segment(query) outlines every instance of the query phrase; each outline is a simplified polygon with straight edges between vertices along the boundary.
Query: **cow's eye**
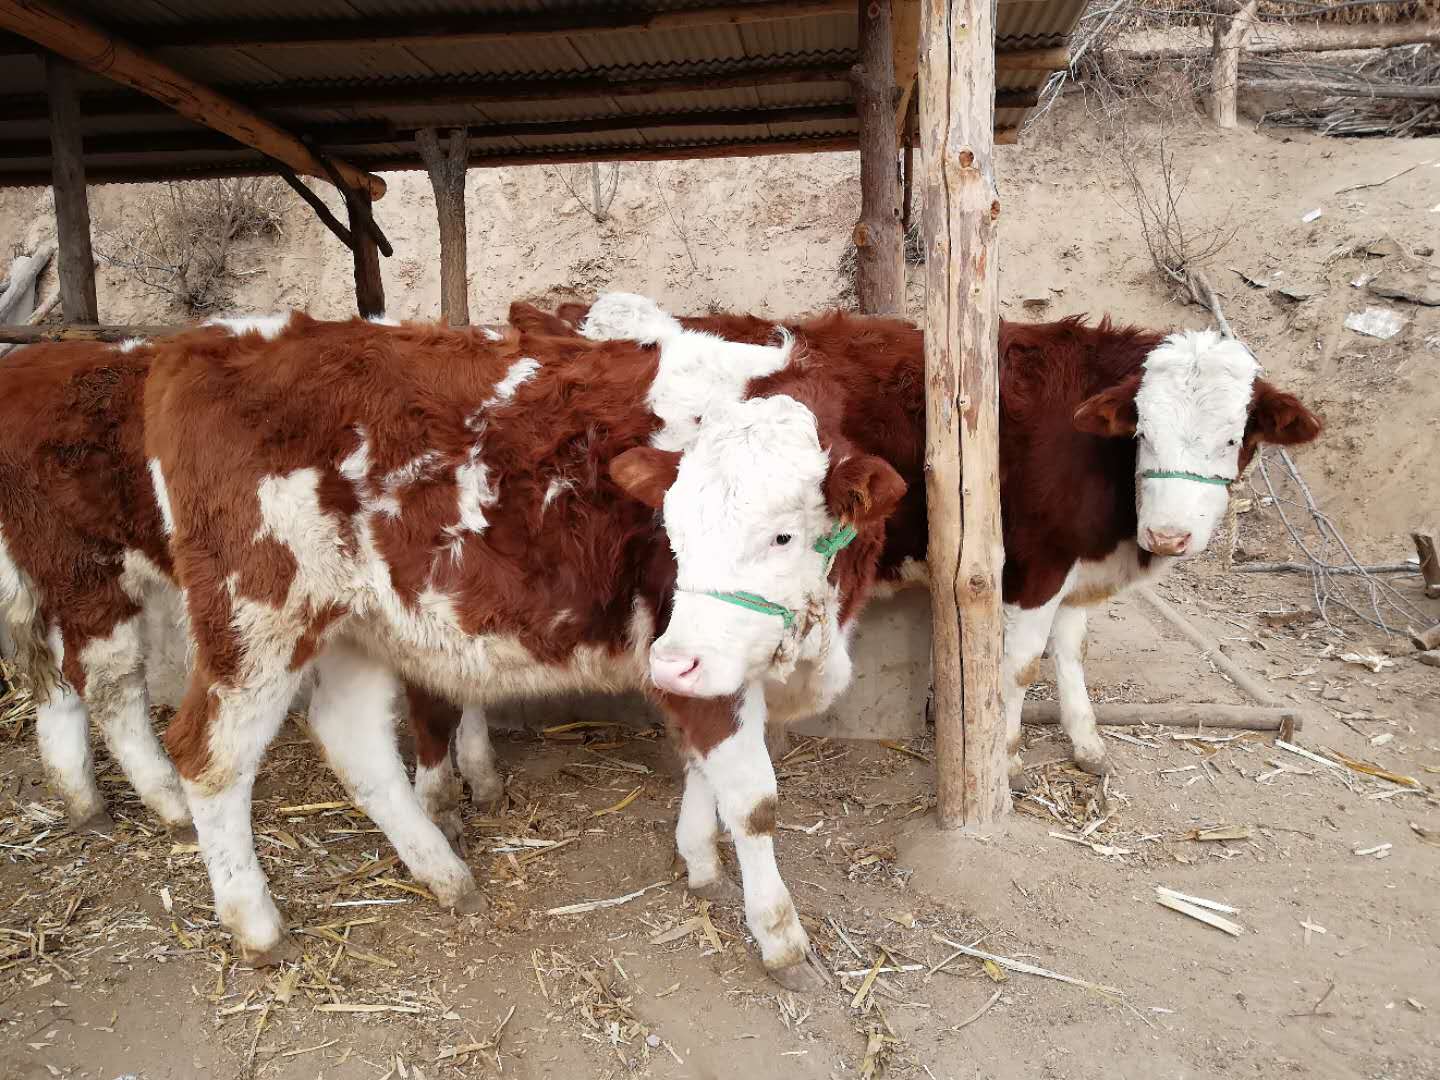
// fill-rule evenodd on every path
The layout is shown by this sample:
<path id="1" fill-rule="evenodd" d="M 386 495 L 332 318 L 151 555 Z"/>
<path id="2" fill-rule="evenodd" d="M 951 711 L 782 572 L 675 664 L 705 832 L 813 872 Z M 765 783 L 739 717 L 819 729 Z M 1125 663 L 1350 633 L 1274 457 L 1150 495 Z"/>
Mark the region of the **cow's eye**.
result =
<path id="1" fill-rule="evenodd" d="M 775 546 L 784 546 L 789 544 L 792 538 L 791 534 L 782 534 L 775 535 L 774 542 Z"/>

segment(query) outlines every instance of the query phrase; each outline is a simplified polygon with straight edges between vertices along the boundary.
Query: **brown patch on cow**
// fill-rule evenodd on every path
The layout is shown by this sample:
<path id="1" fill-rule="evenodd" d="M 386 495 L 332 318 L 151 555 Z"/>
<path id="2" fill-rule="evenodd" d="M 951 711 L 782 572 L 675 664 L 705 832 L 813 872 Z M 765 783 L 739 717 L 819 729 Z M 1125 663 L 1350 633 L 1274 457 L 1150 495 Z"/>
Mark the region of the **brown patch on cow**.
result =
<path id="1" fill-rule="evenodd" d="M 1023 689 L 1027 688 L 1035 682 L 1040 676 L 1042 665 L 1041 659 L 1037 657 L 1028 662 L 1016 675 L 1014 680 L 1016 687 Z"/>
<path id="2" fill-rule="evenodd" d="M 317 613 L 311 613 L 306 630 L 294 646 L 288 666 L 288 671 L 297 671 L 309 663 L 319 651 L 325 634 L 335 622 L 349 612 L 345 605 L 332 602 Z"/>
<path id="3" fill-rule="evenodd" d="M 462 715 L 459 707 L 421 687 L 407 683 L 405 688 L 410 727 L 414 738 L 417 764 L 427 768 L 434 768 L 446 758 L 454 732 Z"/>
<path id="4" fill-rule="evenodd" d="M 670 730 L 676 738 L 682 753 L 704 756 L 720 743 L 738 732 L 739 698 L 689 698 L 667 693 L 658 693 L 657 698 Z"/>
<path id="5" fill-rule="evenodd" d="M 778 801 L 776 796 L 769 795 L 762 798 L 752 809 L 745 822 L 745 831 L 752 836 L 760 836 L 773 835 L 776 828 Z"/>
<path id="6" fill-rule="evenodd" d="M 219 707 L 219 700 L 210 690 L 209 683 L 197 672 L 192 678 L 181 705 L 163 737 L 164 745 L 178 772 L 185 780 L 197 781 L 210 766 L 210 735 Z"/>
<path id="7" fill-rule="evenodd" d="M 1068 607 L 1089 607 L 1105 603 L 1117 594 L 1121 586 L 1106 583 L 1091 585 L 1071 591 L 1061 601 L 1062 605 Z"/>

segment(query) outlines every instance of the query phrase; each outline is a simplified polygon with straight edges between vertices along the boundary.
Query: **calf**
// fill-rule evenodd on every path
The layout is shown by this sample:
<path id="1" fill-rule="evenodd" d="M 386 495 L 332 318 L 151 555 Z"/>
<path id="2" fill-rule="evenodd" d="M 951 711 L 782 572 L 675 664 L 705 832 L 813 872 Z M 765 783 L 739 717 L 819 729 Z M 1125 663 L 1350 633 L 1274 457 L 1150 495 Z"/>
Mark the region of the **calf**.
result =
<path id="1" fill-rule="evenodd" d="M 647 689 L 679 738 L 690 778 L 680 824 L 709 843 L 691 847 L 691 880 L 716 879 L 715 811 L 736 838 L 750 926 L 767 969 L 786 986 L 809 985 L 808 944 L 773 858 L 775 779 L 763 746 L 764 679 L 794 671 L 817 709 L 849 678 L 842 615 L 862 605 L 881 552 L 885 521 L 905 490 L 891 466 L 852 447 L 840 430 L 844 393 L 816 377 L 796 379 L 788 392 L 741 403 L 716 400 L 679 453 L 648 405 L 666 370 L 777 372 L 792 363 L 790 346 L 763 348 L 682 334 L 656 348 L 509 332 L 500 342 L 481 332 L 314 322 L 298 314 L 270 340 L 203 329 L 158 344 L 146 393 L 145 441 L 178 579 L 185 593 L 197 655 L 191 684 L 165 741 L 184 781 L 221 917 L 246 956 L 263 957 L 281 942 L 281 923 L 254 853 L 248 810 L 254 772 L 299 678 L 313 668 L 317 682 L 311 718 L 332 765 L 387 833 L 411 832 L 412 870 L 443 902 L 464 910 L 479 906 L 473 879 L 421 814 L 397 819 L 398 763 L 384 745 L 396 671 L 434 695 L 477 703 L 557 691 Z M 654 513 L 662 507 L 674 552 Z"/>
<path id="2" fill-rule="evenodd" d="M 1260 444 L 1295 445 L 1316 439 L 1322 423 L 1294 397 L 1259 377 L 1259 366 L 1243 344 L 1208 331 L 1160 334 L 1072 317 L 1050 324 L 1000 324 L 1000 478 L 1004 548 L 1003 594 L 1006 631 L 1002 674 L 1013 782 L 1024 782 L 1019 750 L 1021 706 L 1047 641 L 1055 662 L 1062 721 L 1079 767 L 1098 775 L 1108 768 L 1082 672 L 1088 609 L 1204 551 L 1227 506 L 1229 486 L 1248 466 Z M 921 331 L 903 322 L 835 313 L 783 325 L 821 365 L 839 355 L 846 361 L 818 374 L 844 380 L 848 390 L 842 428 L 863 450 L 891 463 L 907 485 L 907 493 L 888 525 L 879 571 L 882 582 L 920 581 L 927 539 L 923 479 L 924 415 L 924 351 Z M 743 341 L 765 341 L 780 327 L 750 316 L 716 315 L 673 320 L 645 298 L 609 293 L 592 306 L 566 305 L 553 320 L 589 337 L 658 339 L 684 328 Z M 776 392 L 792 374 L 788 369 L 749 383 L 746 392 Z M 522 325 L 538 316 L 512 307 L 512 320 Z"/>

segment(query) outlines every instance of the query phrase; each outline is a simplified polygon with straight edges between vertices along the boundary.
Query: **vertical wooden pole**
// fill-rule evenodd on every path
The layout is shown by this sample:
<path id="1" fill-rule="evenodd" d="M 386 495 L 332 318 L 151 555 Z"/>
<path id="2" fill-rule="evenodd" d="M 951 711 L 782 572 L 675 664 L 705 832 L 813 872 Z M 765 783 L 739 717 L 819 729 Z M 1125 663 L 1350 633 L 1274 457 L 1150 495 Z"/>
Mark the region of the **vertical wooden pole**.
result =
<path id="1" fill-rule="evenodd" d="M 1239 56 L 1251 34 L 1259 0 L 1247 0 L 1238 12 L 1228 19 L 1216 13 L 1214 24 L 1214 50 L 1212 60 L 1212 81 L 1210 101 L 1211 116 L 1220 128 L 1233 129 L 1237 123 L 1237 97 Z"/>
<path id="2" fill-rule="evenodd" d="M 898 191 L 894 69 L 891 35 L 891 0 L 862 0 L 860 7 L 860 62 L 851 72 L 859 119 L 862 199 L 861 216 L 853 232 L 857 253 L 857 293 L 861 311 L 873 314 L 903 314 L 905 280 Z"/>
<path id="3" fill-rule="evenodd" d="M 934 692 L 939 820 L 942 827 L 985 826 L 1008 811 L 1002 698 L 999 675 L 1003 631 L 1000 607 L 1001 541 L 998 472 L 998 314 L 996 225 L 1000 210 L 992 164 L 994 77 L 993 0 L 924 0 L 922 15 L 921 108 L 924 225 L 927 245 L 926 337 L 928 561 L 932 595 Z"/>
<path id="4" fill-rule="evenodd" d="M 376 239 L 366 220 L 371 212 L 371 199 L 367 191 L 353 190 L 346 193 L 349 227 L 354 242 L 352 249 L 354 261 L 357 307 L 360 315 L 366 319 L 385 315 L 385 298 L 379 260 L 379 250 Z"/>
<path id="5" fill-rule="evenodd" d="M 47 52 L 45 59 L 51 140 L 53 184 L 59 246 L 58 274 L 63 315 L 67 322 L 97 324 L 99 320 L 90 232 L 90 219 L 85 177 L 78 97 L 75 86 L 75 68 L 66 60 Z"/>
<path id="6" fill-rule="evenodd" d="M 902 258 L 905 239 L 909 235 L 913 205 L 914 147 L 916 136 L 918 93 L 910 93 L 902 129 L 903 153 L 903 183 L 901 205 Z"/>
<path id="7" fill-rule="evenodd" d="M 417 132 L 416 141 L 434 193 L 439 229 L 441 264 L 441 301 L 442 319 L 451 326 L 468 326 L 466 209 L 465 202 L 465 183 L 468 160 L 467 133 L 463 127 L 450 132 L 447 150 L 442 152 L 435 129 L 423 129 Z"/>

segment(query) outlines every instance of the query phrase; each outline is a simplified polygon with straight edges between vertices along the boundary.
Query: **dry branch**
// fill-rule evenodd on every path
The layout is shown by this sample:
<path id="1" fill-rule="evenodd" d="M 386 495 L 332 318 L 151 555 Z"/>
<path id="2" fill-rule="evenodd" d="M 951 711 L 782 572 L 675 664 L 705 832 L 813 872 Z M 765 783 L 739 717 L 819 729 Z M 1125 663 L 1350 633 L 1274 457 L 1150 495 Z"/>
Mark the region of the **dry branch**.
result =
<path id="1" fill-rule="evenodd" d="M 1104 726 L 1142 726 L 1193 727 L 1229 730 L 1282 731 L 1289 723 L 1296 731 L 1303 727 L 1304 711 L 1298 708 L 1266 706 L 1233 706 L 1202 703 L 1167 703 L 1163 704 L 1099 704 L 1094 707 L 1097 724 Z M 1060 720 L 1059 703 L 1051 701 L 1031 701 L 1023 706 L 1022 719 L 1025 724 L 1043 725 L 1058 724 Z"/>

